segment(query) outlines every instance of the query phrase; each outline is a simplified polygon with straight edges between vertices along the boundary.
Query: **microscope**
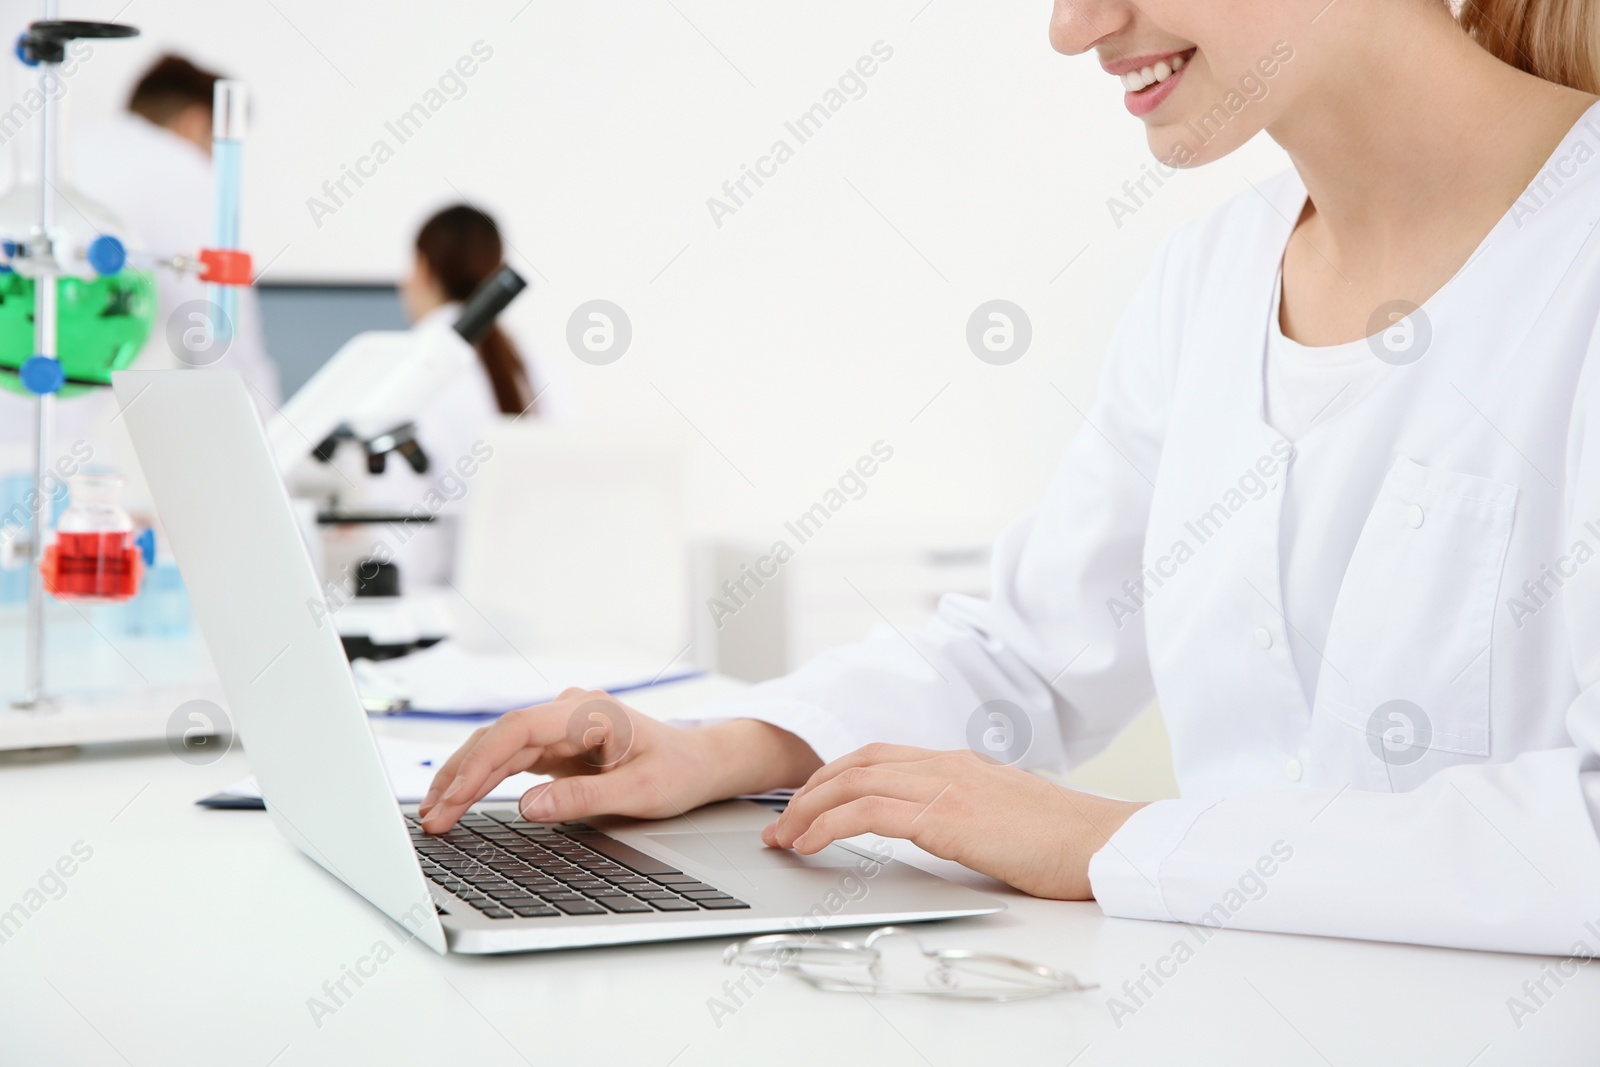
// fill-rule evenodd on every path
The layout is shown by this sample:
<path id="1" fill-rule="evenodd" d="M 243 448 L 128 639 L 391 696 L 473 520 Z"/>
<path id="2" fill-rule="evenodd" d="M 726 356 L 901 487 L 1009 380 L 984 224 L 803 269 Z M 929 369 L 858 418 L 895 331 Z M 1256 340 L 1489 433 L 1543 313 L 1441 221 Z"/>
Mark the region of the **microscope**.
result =
<path id="1" fill-rule="evenodd" d="M 322 577 L 327 607 L 351 658 L 389 659 L 430 645 L 448 635 L 448 617 L 436 604 L 406 596 L 391 542 L 408 540 L 418 526 L 436 522 L 437 514 L 425 506 L 399 511 L 363 507 L 360 471 L 339 468 L 353 455 L 368 474 L 381 475 L 391 462 L 404 464 L 421 476 L 435 464 L 417 435 L 414 419 L 438 394 L 462 375 L 476 373 L 475 345 L 528 283 L 506 265 L 473 292 L 453 325 L 427 324 L 408 331 L 370 331 L 351 338 L 282 408 L 267 426 L 269 441 L 280 470 L 300 504 L 303 530 Z M 355 529 L 370 532 L 371 537 L 329 536 Z"/>

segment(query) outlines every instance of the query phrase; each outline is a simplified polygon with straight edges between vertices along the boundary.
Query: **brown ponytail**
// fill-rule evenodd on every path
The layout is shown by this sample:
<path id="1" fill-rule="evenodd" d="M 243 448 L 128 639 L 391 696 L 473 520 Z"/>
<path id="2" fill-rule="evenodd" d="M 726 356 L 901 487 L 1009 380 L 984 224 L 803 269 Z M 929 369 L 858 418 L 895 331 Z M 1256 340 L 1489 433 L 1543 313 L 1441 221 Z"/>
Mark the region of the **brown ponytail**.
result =
<path id="1" fill-rule="evenodd" d="M 1541 78 L 1592 94 L 1600 93 L 1600 5 L 1591 0 L 1463 0 L 1459 12 L 1459 21 L 1473 39 L 1502 61 Z"/>
<path id="2" fill-rule="evenodd" d="M 461 302 L 500 267 L 504 255 L 499 230 L 490 216 L 468 205 L 456 205 L 438 212 L 423 225 L 416 238 L 416 248 L 448 299 Z M 502 414 L 536 414 L 536 401 L 524 363 L 506 335 L 496 325 L 479 342 L 476 348 Z"/>

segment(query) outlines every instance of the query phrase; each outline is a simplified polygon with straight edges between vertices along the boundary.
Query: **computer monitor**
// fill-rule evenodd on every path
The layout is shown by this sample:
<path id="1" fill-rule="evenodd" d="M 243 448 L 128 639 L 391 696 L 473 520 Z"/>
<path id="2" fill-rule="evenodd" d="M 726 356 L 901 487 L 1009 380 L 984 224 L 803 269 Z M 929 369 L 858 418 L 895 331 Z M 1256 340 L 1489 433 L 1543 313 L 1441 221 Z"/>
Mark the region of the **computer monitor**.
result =
<path id="1" fill-rule="evenodd" d="M 400 330 L 408 327 L 397 288 L 393 283 L 347 283 L 308 281 L 264 282 L 257 286 L 267 349 L 279 368 L 282 396 L 290 397 L 353 335 L 370 330 Z"/>

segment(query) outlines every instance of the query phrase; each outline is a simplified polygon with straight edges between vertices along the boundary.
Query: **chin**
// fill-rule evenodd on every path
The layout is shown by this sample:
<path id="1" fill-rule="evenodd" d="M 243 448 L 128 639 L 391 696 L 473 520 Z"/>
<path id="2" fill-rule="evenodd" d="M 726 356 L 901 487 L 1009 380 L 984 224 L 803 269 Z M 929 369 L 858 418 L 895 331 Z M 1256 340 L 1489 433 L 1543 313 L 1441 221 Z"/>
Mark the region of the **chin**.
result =
<path id="1" fill-rule="evenodd" d="M 1260 132 L 1259 127 L 1242 128 L 1232 125 L 1226 130 L 1211 132 L 1195 124 L 1181 119 L 1148 128 L 1147 138 L 1150 149 L 1155 158 L 1166 166 L 1176 170 L 1192 169 L 1203 166 L 1230 154 Z"/>

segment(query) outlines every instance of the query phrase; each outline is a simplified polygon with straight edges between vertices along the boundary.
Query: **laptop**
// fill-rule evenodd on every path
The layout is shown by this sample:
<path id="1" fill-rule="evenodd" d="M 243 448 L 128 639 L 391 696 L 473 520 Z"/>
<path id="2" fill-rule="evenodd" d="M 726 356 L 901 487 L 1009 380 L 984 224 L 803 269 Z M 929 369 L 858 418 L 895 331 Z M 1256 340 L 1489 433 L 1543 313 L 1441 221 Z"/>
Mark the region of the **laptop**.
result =
<path id="1" fill-rule="evenodd" d="M 658 822 L 607 817 L 566 824 L 529 824 L 512 805 L 481 805 L 437 838 L 423 833 L 413 806 L 398 804 L 260 419 L 243 381 L 232 371 L 119 371 L 113 387 L 232 714 L 274 824 L 302 852 L 436 952 L 499 953 L 909 922 L 988 914 L 1004 910 L 1003 902 L 851 843 L 834 844 L 810 858 L 764 846 L 758 836 L 773 814 L 758 804 L 735 799 Z"/>

